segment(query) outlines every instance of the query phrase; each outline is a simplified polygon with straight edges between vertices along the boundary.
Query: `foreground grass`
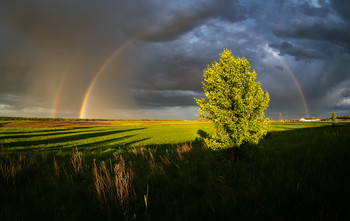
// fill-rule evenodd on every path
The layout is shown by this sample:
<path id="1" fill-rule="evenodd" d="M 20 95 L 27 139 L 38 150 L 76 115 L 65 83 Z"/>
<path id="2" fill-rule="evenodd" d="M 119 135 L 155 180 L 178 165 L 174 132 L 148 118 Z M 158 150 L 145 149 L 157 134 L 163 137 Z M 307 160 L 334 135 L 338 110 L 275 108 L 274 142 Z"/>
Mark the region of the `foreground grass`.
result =
<path id="1" fill-rule="evenodd" d="M 118 127 L 64 128 L 3 128 L 1 133 L 3 146 L 0 157 L 0 220 L 30 220 L 38 219 L 61 220 L 131 219 L 142 220 L 210 220 L 235 219 L 326 220 L 342 220 L 350 215 L 349 183 L 350 169 L 350 125 L 331 126 L 327 123 L 273 123 L 271 127 L 269 136 L 256 147 L 244 147 L 244 151 L 234 154 L 229 151 L 213 151 L 206 149 L 198 137 L 198 129 L 210 133 L 210 125 L 202 124 L 155 125 L 151 126 L 139 125 Z M 132 136 L 132 142 L 148 137 L 148 147 L 134 147 L 117 143 L 110 146 L 93 149 L 93 145 L 106 144 L 104 140 L 117 139 L 118 137 L 103 138 L 99 136 L 121 136 L 120 142 L 127 136 Z M 99 139 L 89 147 L 91 133 L 94 139 Z M 54 149 L 55 145 L 66 145 Z"/>

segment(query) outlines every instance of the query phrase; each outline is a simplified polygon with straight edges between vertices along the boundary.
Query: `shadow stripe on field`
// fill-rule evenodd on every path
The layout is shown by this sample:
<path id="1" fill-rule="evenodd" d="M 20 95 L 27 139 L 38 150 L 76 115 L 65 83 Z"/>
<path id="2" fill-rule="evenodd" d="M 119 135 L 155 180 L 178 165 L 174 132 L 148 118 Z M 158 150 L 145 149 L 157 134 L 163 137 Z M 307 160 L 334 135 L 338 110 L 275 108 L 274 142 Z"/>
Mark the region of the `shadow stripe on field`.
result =
<path id="1" fill-rule="evenodd" d="M 59 132 L 48 132 L 45 130 L 39 132 L 39 131 L 32 134 L 24 133 L 26 134 L 21 134 L 10 136 L 1 136 L 0 139 L 16 139 L 27 138 L 38 137 L 43 136 L 43 137 L 47 136 L 62 135 L 74 134 L 88 132 L 106 131 L 106 129 L 97 129 L 96 127 L 96 130 L 87 130 L 89 131 L 84 130 L 80 130 L 68 129 L 62 130 Z"/>
<path id="2" fill-rule="evenodd" d="M 134 129 L 120 130 L 111 130 L 100 132 L 85 133 L 81 134 L 67 136 L 52 138 L 38 140 L 32 141 L 18 141 L 6 143 L 2 143 L 5 148 L 10 147 L 15 147 L 22 146 L 26 147 L 39 145 L 44 144 L 51 144 L 67 142 L 76 141 L 103 136 L 111 135 L 116 134 L 146 129 L 147 128 L 132 128 Z"/>

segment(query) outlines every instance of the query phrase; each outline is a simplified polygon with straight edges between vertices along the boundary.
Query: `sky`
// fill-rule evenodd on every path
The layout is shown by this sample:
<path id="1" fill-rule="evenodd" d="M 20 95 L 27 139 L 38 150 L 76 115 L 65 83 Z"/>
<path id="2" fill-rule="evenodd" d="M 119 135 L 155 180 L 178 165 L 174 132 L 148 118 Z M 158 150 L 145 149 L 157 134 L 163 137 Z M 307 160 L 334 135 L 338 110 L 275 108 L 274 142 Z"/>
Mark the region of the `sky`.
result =
<path id="1" fill-rule="evenodd" d="M 339 115 L 350 115 L 350 0 L 273 0 L 269 1 L 249 0 L 179 0 L 175 1 L 145 0 L 141 1 L 131 0 L 63 0 L 59 1 L 37 0 L 25 1 L 14 0 L 2 2 L 0 9 L 0 116 L 114 119 L 197 119 L 198 107 L 193 99 L 205 96 L 202 86 L 204 70 L 213 63 L 219 61 L 220 53 L 227 47 L 235 57 L 246 57 L 257 74 L 264 91 L 269 91 L 271 101 L 265 115 L 271 119 L 292 119 L 304 117 L 330 117 L 333 110 Z"/>

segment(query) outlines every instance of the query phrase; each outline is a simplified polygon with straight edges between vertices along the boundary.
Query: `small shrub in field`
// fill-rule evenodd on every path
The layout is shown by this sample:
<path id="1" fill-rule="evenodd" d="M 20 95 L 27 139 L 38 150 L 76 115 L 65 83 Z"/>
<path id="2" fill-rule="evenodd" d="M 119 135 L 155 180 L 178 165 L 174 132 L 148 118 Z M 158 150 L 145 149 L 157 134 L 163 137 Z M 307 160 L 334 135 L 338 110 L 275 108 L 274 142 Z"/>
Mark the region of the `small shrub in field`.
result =
<path id="1" fill-rule="evenodd" d="M 335 125 L 337 124 L 337 117 L 334 111 L 333 110 L 331 118 L 332 120 L 332 124 Z"/>

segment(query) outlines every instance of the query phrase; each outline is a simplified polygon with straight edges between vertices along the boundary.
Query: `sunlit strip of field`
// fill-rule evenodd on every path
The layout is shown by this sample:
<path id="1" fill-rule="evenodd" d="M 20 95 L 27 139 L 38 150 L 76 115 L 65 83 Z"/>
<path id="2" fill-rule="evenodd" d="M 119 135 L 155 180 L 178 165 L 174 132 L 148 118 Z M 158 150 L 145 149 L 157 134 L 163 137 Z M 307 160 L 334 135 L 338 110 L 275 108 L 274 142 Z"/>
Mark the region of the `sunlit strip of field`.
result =
<path id="1" fill-rule="evenodd" d="M 14 153 L 18 151 L 23 153 L 27 152 L 48 151 L 62 151 L 67 148 L 70 149 L 76 146 L 81 150 L 94 154 L 100 152 L 112 152 L 119 148 L 124 147 L 140 146 L 167 147 L 175 146 L 179 144 L 190 143 L 201 138 L 201 132 L 212 134 L 214 129 L 212 124 L 207 121 L 183 121 L 175 120 L 171 121 L 139 120 L 99 121 L 15 121 L 4 122 L 0 128 L 0 146 L 9 153 Z M 331 122 L 317 122 L 311 123 L 291 122 L 287 123 L 271 122 L 269 132 L 276 133 L 284 131 L 297 131 L 303 129 L 330 126 Z"/>
<path id="2" fill-rule="evenodd" d="M 42 119 L 34 120 L 36 119 L 26 120 L 27 119 L 19 120 L 8 120 L 0 120 L 0 126 L 8 128 L 10 127 L 17 128 L 21 128 L 36 127 L 40 128 L 51 127 L 76 127 L 99 126 L 144 126 L 167 125 L 179 125 L 200 124 L 210 124 L 210 121 L 188 120 L 79 120 L 75 119 L 67 120 L 63 119 L 51 120 Z"/>
<path id="3" fill-rule="evenodd" d="M 96 151 L 114 151 L 120 147 L 137 146 L 168 146 L 180 144 L 193 141 L 198 137 L 198 130 L 205 130 L 211 132 L 212 126 L 206 122 L 196 121 L 114 121 L 107 125 L 100 125 L 98 121 L 94 124 L 79 126 L 73 122 L 72 124 L 56 127 L 47 126 L 52 122 L 44 122 L 44 124 L 40 124 L 42 122 L 11 122 L 0 128 L 0 145 L 8 152 L 14 152 L 18 151 L 25 152 L 32 152 L 36 150 L 59 151 L 63 148 L 68 148 L 77 146 L 79 149 L 88 151 L 93 154 Z M 39 124 L 45 127 L 38 127 Z"/>

